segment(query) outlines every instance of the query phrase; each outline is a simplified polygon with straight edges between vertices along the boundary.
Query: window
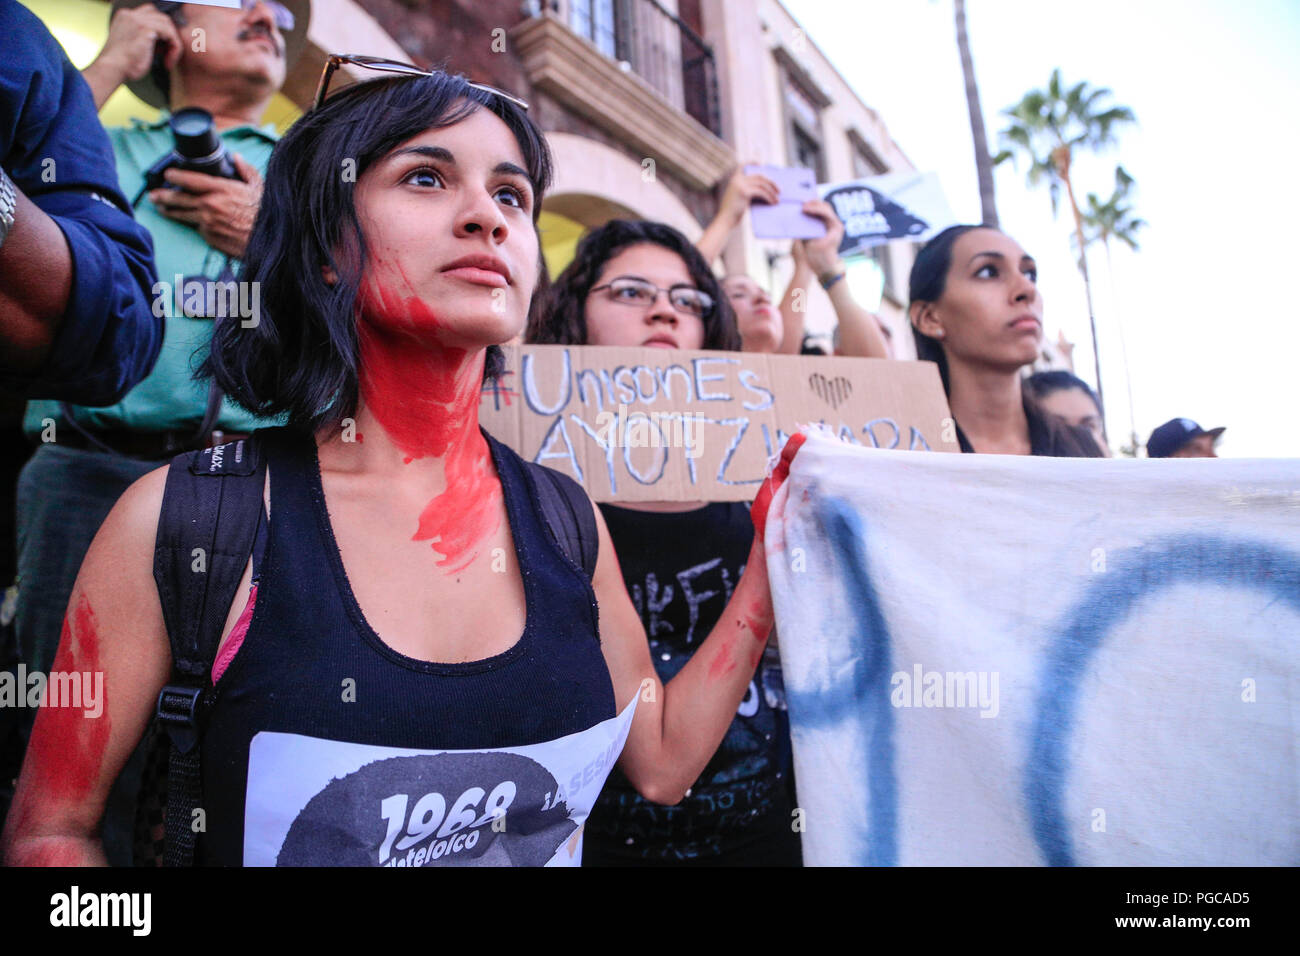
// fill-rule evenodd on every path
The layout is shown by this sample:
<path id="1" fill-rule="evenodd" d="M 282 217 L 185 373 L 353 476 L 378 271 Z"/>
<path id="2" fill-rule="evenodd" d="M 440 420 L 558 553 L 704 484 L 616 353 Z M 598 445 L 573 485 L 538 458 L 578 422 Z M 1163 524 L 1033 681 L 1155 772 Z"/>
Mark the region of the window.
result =
<path id="1" fill-rule="evenodd" d="M 822 150 L 820 144 L 807 134 L 797 125 L 793 125 L 791 129 L 791 159 L 793 166 L 804 167 L 814 170 L 818 183 L 824 179 L 823 172 Z"/>
<path id="2" fill-rule="evenodd" d="M 787 107 L 789 152 L 792 165 L 812 169 L 815 173 L 818 182 L 825 182 L 825 169 L 820 132 L 820 116 L 814 105 L 792 84 L 787 84 L 786 107 Z"/>
<path id="3" fill-rule="evenodd" d="M 821 111 L 830 104 L 830 100 L 807 71 L 785 47 L 776 47 L 773 53 L 782 70 L 783 82 L 783 109 L 785 117 L 789 160 L 792 165 L 813 169 L 818 182 L 824 182 L 826 177 L 821 118 Z"/>
<path id="4" fill-rule="evenodd" d="M 887 171 L 884 166 L 858 148 L 855 144 L 852 154 L 854 170 L 856 178 L 867 178 L 882 174 Z"/>
<path id="5" fill-rule="evenodd" d="M 592 41 L 602 53 L 614 59 L 618 59 L 618 51 L 615 8 L 615 0 L 569 0 L 570 27 L 578 34 Z"/>

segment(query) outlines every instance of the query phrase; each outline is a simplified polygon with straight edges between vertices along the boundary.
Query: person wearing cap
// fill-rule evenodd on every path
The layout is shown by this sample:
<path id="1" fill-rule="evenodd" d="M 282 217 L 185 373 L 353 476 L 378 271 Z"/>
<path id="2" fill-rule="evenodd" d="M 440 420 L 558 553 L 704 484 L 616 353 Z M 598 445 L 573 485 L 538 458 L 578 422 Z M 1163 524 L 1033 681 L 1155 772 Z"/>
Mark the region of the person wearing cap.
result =
<path id="1" fill-rule="evenodd" d="M 234 406 L 216 388 L 194 382 L 192 373 L 210 341 L 215 320 L 256 322 L 258 289 L 237 289 L 239 315 L 228 312 L 234 301 L 208 290 L 232 288 L 260 200 L 261 178 L 277 138 L 272 127 L 258 125 L 306 40 L 310 0 L 246 0 L 236 9 L 189 3 L 113 0 L 107 44 L 83 74 L 98 106 L 123 82 L 143 101 L 164 111 L 160 119 L 108 130 L 121 190 L 153 238 L 159 280 L 152 288 L 152 314 L 166 319 L 162 348 L 152 372 L 114 405 L 93 408 L 48 401 L 28 402 L 23 431 L 40 444 L 20 475 L 17 492 L 18 587 L 15 624 L 20 652 L 30 671 L 49 671 L 59 639 L 62 619 L 80 565 L 95 533 L 119 497 L 134 481 L 182 451 L 219 443 L 279 422 L 260 419 Z M 169 188 L 146 190 L 146 171 L 176 147 L 170 117 L 186 106 L 201 108 L 212 116 L 214 128 L 240 179 L 229 179 L 173 168 L 164 174 Z M 131 824 L 139 776 L 129 765 L 109 801 L 103 840 L 110 863 L 131 863 Z"/>
<path id="2" fill-rule="evenodd" d="M 1216 445 L 1226 426 L 1205 430 L 1196 422 L 1186 418 L 1175 418 L 1156 428 L 1152 433 L 1147 444 L 1148 458 L 1217 458 Z"/>

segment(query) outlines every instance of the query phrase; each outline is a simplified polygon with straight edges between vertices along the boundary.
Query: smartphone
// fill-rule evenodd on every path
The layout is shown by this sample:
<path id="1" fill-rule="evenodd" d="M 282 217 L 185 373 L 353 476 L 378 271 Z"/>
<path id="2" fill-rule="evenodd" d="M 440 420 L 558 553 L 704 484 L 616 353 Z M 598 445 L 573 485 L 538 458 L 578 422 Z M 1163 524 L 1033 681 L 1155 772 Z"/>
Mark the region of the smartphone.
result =
<path id="1" fill-rule="evenodd" d="M 800 210 L 806 201 L 819 198 L 815 172 L 806 168 L 752 165 L 744 168 L 746 174 L 760 174 L 772 180 L 779 189 L 778 203 L 753 202 L 750 207 L 751 223 L 754 237 L 764 239 L 803 239 L 822 238 L 826 233 L 825 224 L 819 219 L 805 214 Z"/>

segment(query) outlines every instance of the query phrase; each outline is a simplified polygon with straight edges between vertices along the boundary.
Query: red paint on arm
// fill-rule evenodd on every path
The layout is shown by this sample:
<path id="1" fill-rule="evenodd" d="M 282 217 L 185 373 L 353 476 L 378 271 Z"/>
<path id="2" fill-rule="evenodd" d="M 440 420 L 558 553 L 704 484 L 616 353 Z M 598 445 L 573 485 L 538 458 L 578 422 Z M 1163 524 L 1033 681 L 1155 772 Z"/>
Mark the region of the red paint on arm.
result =
<path id="1" fill-rule="evenodd" d="M 738 630 L 723 642 L 719 651 L 710 664 L 707 677 L 710 682 L 721 680 L 733 672 L 742 658 L 748 658 L 750 673 L 756 668 L 763 654 L 772 625 L 771 606 L 760 598 L 754 597 L 744 602 L 742 606 L 730 611 L 735 614 L 735 625 Z M 747 629 L 750 636 L 744 635 Z"/>
<path id="2" fill-rule="evenodd" d="M 735 649 L 736 640 L 732 638 L 724 642 L 720 650 L 711 663 L 707 675 L 709 681 L 714 682 L 722 680 L 736 668 Z"/>
<path id="3" fill-rule="evenodd" d="M 111 727 L 105 682 L 99 716 L 88 716 L 85 706 L 42 707 L 35 721 L 24 764 L 29 780 L 28 799 L 14 805 L 14 811 L 18 814 L 17 829 L 25 828 L 39 809 L 39 803 L 77 804 L 89 797 L 100 775 Z M 51 673 L 81 672 L 83 682 L 87 674 L 101 673 L 99 637 L 94 613 L 85 594 L 77 594 L 64 621 L 59 647 Z M 61 858 L 60 850 L 49 848 L 48 853 Z"/>
<path id="4" fill-rule="evenodd" d="M 737 626 L 748 629 L 754 639 L 761 644 L 766 642 L 770 634 L 773 623 L 773 614 L 770 599 L 764 600 L 758 597 L 753 597 L 737 610 Z"/>
<path id="5" fill-rule="evenodd" d="M 73 867 L 83 865 L 86 861 L 86 855 L 82 848 L 66 842 L 60 843 L 41 843 L 15 857 L 12 865 L 24 867 Z"/>

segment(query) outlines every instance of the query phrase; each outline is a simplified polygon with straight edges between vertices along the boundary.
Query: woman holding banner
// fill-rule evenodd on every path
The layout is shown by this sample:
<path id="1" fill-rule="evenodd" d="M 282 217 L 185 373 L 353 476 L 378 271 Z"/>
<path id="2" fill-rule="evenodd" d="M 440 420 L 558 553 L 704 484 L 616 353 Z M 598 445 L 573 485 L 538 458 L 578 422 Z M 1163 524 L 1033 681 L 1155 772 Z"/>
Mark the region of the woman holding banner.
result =
<path id="1" fill-rule="evenodd" d="M 909 282 L 909 311 L 919 359 L 936 362 L 956 425 L 956 435 L 963 452 L 1070 457 L 1103 457 L 1091 433 L 1043 412 L 1022 386 L 1021 370 L 1037 358 L 1042 335 L 1043 300 L 1037 286 L 1037 265 L 1015 240 L 994 228 L 962 225 L 947 228 L 928 241 L 914 260 Z"/>
<path id="2" fill-rule="evenodd" d="M 717 625 L 699 632 L 700 650 L 668 686 L 659 680 L 600 513 L 593 516 L 600 549 L 593 571 L 584 572 L 550 534 L 536 472 L 477 427 L 480 384 L 499 370 L 499 345 L 521 332 L 541 267 L 536 221 L 551 170 L 546 142 L 518 99 L 460 78 L 372 58 L 330 56 L 315 108 L 296 123 L 274 150 L 242 275 L 263 297 L 258 325 L 219 324 L 207 367 L 226 393 L 251 410 L 288 416 L 289 427 L 258 433 L 254 450 L 226 445 L 223 460 L 254 451 L 269 461 L 265 513 L 203 694 L 201 804 L 206 816 L 195 859 L 206 864 L 578 863 L 582 821 L 613 759 L 646 800 L 675 804 L 710 760 L 743 698 L 771 626 L 772 609 L 759 536 Z M 17 865 L 103 863 L 96 830 L 111 783 L 147 726 L 172 667 L 171 648 L 154 577 L 155 543 L 168 468 L 144 476 L 122 498 L 97 535 L 74 587 L 55 667 L 104 675 L 103 710 L 42 708 L 3 839 L 6 860 Z M 330 75 L 347 61 L 383 75 L 324 99 Z M 770 495 L 761 495 L 754 519 L 761 529 Z"/>
<path id="3" fill-rule="evenodd" d="M 779 666 L 771 647 L 738 707 L 720 748 L 677 807 L 650 806 L 623 775 L 612 774 L 587 825 L 585 865 L 800 865 L 801 857 L 794 808 L 789 730 Z M 535 310 L 527 338 L 530 343 L 737 350 L 740 343 L 726 296 L 696 248 L 678 231 L 661 223 L 615 220 L 591 232 L 581 240 L 573 260 L 553 285 L 549 309 Z M 732 586 L 750 574 L 753 561 L 762 561 L 747 506 L 737 502 L 601 505 L 627 586 L 643 622 L 659 678 L 666 681 L 712 653 L 699 639 L 725 620 Z"/>

